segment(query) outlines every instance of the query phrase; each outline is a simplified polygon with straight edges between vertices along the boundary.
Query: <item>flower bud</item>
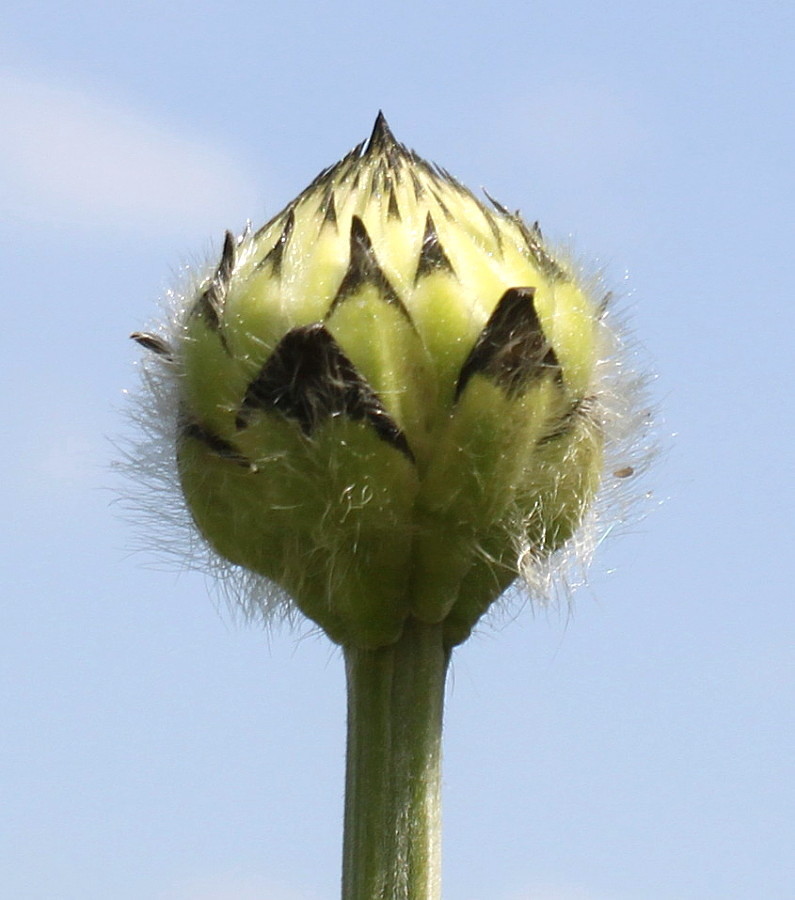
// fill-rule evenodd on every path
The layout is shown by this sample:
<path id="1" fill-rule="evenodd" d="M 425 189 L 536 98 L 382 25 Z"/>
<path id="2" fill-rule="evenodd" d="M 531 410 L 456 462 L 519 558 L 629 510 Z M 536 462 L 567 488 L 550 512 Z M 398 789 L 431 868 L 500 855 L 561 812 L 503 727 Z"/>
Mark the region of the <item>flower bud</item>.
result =
<path id="1" fill-rule="evenodd" d="M 321 174 L 267 225 L 236 238 L 227 232 L 219 264 L 183 309 L 167 343 L 151 334 L 134 335 L 173 372 L 178 399 L 175 427 L 179 480 L 196 527 L 219 555 L 282 586 L 300 610 L 340 644 L 374 648 L 396 641 L 408 617 L 443 624 L 450 646 L 465 639 L 486 608 L 519 576 L 521 566 L 540 564 L 572 538 L 601 484 L 606 427 L 600 371 L 604 345 L 602 311 L 568 267 L 551 256 L 538 229 L 493 201 L 487 206 L 449 175 L 397 142 L 380 114 L 370 139 Z"/>

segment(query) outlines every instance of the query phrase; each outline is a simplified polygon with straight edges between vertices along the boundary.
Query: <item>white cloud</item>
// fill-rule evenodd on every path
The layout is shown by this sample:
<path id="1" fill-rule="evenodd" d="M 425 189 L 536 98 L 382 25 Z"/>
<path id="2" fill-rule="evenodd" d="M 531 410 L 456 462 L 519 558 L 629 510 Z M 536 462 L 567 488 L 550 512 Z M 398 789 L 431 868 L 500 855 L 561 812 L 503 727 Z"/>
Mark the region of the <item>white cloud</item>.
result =
<path id="1" fill-rule="evenodd" d="M 200 140 L 187 138 L 118 105 L 75 90 L 0 73 L 0 212 L 33 225 L 48 222 L 159 234 L 204 233 L 210 228 L 241 227 L 248 215 L 262 208 L 259 193 L 234 159 Z"/>

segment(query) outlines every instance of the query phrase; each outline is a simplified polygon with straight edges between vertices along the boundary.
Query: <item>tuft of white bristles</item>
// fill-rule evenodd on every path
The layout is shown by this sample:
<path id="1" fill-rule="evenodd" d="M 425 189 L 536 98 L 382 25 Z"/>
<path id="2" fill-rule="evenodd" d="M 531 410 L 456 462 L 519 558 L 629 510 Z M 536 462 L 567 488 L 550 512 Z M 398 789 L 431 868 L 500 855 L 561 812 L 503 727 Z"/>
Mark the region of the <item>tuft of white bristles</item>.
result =
<path id="1" fill-rule="evenodd" d="M 231 563 L 216 552 L 196 527 L 181 488 L 177 466 L 176 443 L 180 403 L 181 362 L 179 353 L 186 315 L 192 301 L 215 269 L 209 263 L 194 272 L 188 268 L 182 276 L 183 286 L 167 292 L 161 303 L 161 316 L 145 331 L 158 337 L 174 351 L 174 357 L 169 358 L 144 350 L 137 364 L 139 385 L 137 390 L 127 392 L 126 416 L 132 428 L 132 435 L 119 441 L 121 456 L 116 465 L 125 477 L 126 489 L 120 500 L 121 507 L 132 522 L 135 536 L 134 550 L 144 555 L 157 566 L 171 570 L 199 572 L 207 576 L 209 588 L 234 616 L 269 627 L 284 622 L 294 624 L 303 619 L 281 587 L 258 574 Z"/>

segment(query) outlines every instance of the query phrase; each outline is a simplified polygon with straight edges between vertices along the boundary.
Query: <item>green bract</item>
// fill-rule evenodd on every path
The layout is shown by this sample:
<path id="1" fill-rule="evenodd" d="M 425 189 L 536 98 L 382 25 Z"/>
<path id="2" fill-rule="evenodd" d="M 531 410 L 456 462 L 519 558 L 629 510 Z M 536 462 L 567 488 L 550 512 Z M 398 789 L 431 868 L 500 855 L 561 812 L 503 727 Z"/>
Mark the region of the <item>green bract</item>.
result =
<path id="1" fill-rule="evenodd" d="M 333 640 L 346 645 L 376 647 L 395 642 L 409 616 L 428 624 L 443 622 L 449 646 L 464 640 L 479 617 L 519 574 L 519 558 L 542 560 L 570 538 L 599 484 L 603 443 L 597 380 L 599 311 L 570 273 L 546 251 L 539 231 L 497 204 L 484 205 L 449 175 L 397 143 L 381 115 L 370 139 L 317 177 L 307 189 L 258 232 L 226 237 L 220 264 L 189 305 L 170 348 L 150 335 L 136 336 L 151 349 L 171 355 L 179 376 L 178 469 L 187 504 L 201 533 L 221 556 L 278 583 Z"/>

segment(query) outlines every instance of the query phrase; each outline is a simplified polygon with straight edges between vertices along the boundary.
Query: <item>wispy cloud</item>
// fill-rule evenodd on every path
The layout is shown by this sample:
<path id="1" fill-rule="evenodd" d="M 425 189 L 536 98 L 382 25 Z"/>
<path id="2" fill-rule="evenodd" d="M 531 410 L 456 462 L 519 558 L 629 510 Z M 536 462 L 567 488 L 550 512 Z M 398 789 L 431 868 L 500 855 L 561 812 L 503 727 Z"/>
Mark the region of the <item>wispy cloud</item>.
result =
<path id="1" fill-rule="evenodd" d="M 157 234 L 205 233 L 209 228 L 241 227 L 247 215 L 258 212 L 261 203 L 251 177 L 241 172 L 241 165 L 229 154 L 195 138 L 186 137 L 133 111 L 80 91 L 0 72 L 0 213 L 28 223 L 52 222 Z"/>

